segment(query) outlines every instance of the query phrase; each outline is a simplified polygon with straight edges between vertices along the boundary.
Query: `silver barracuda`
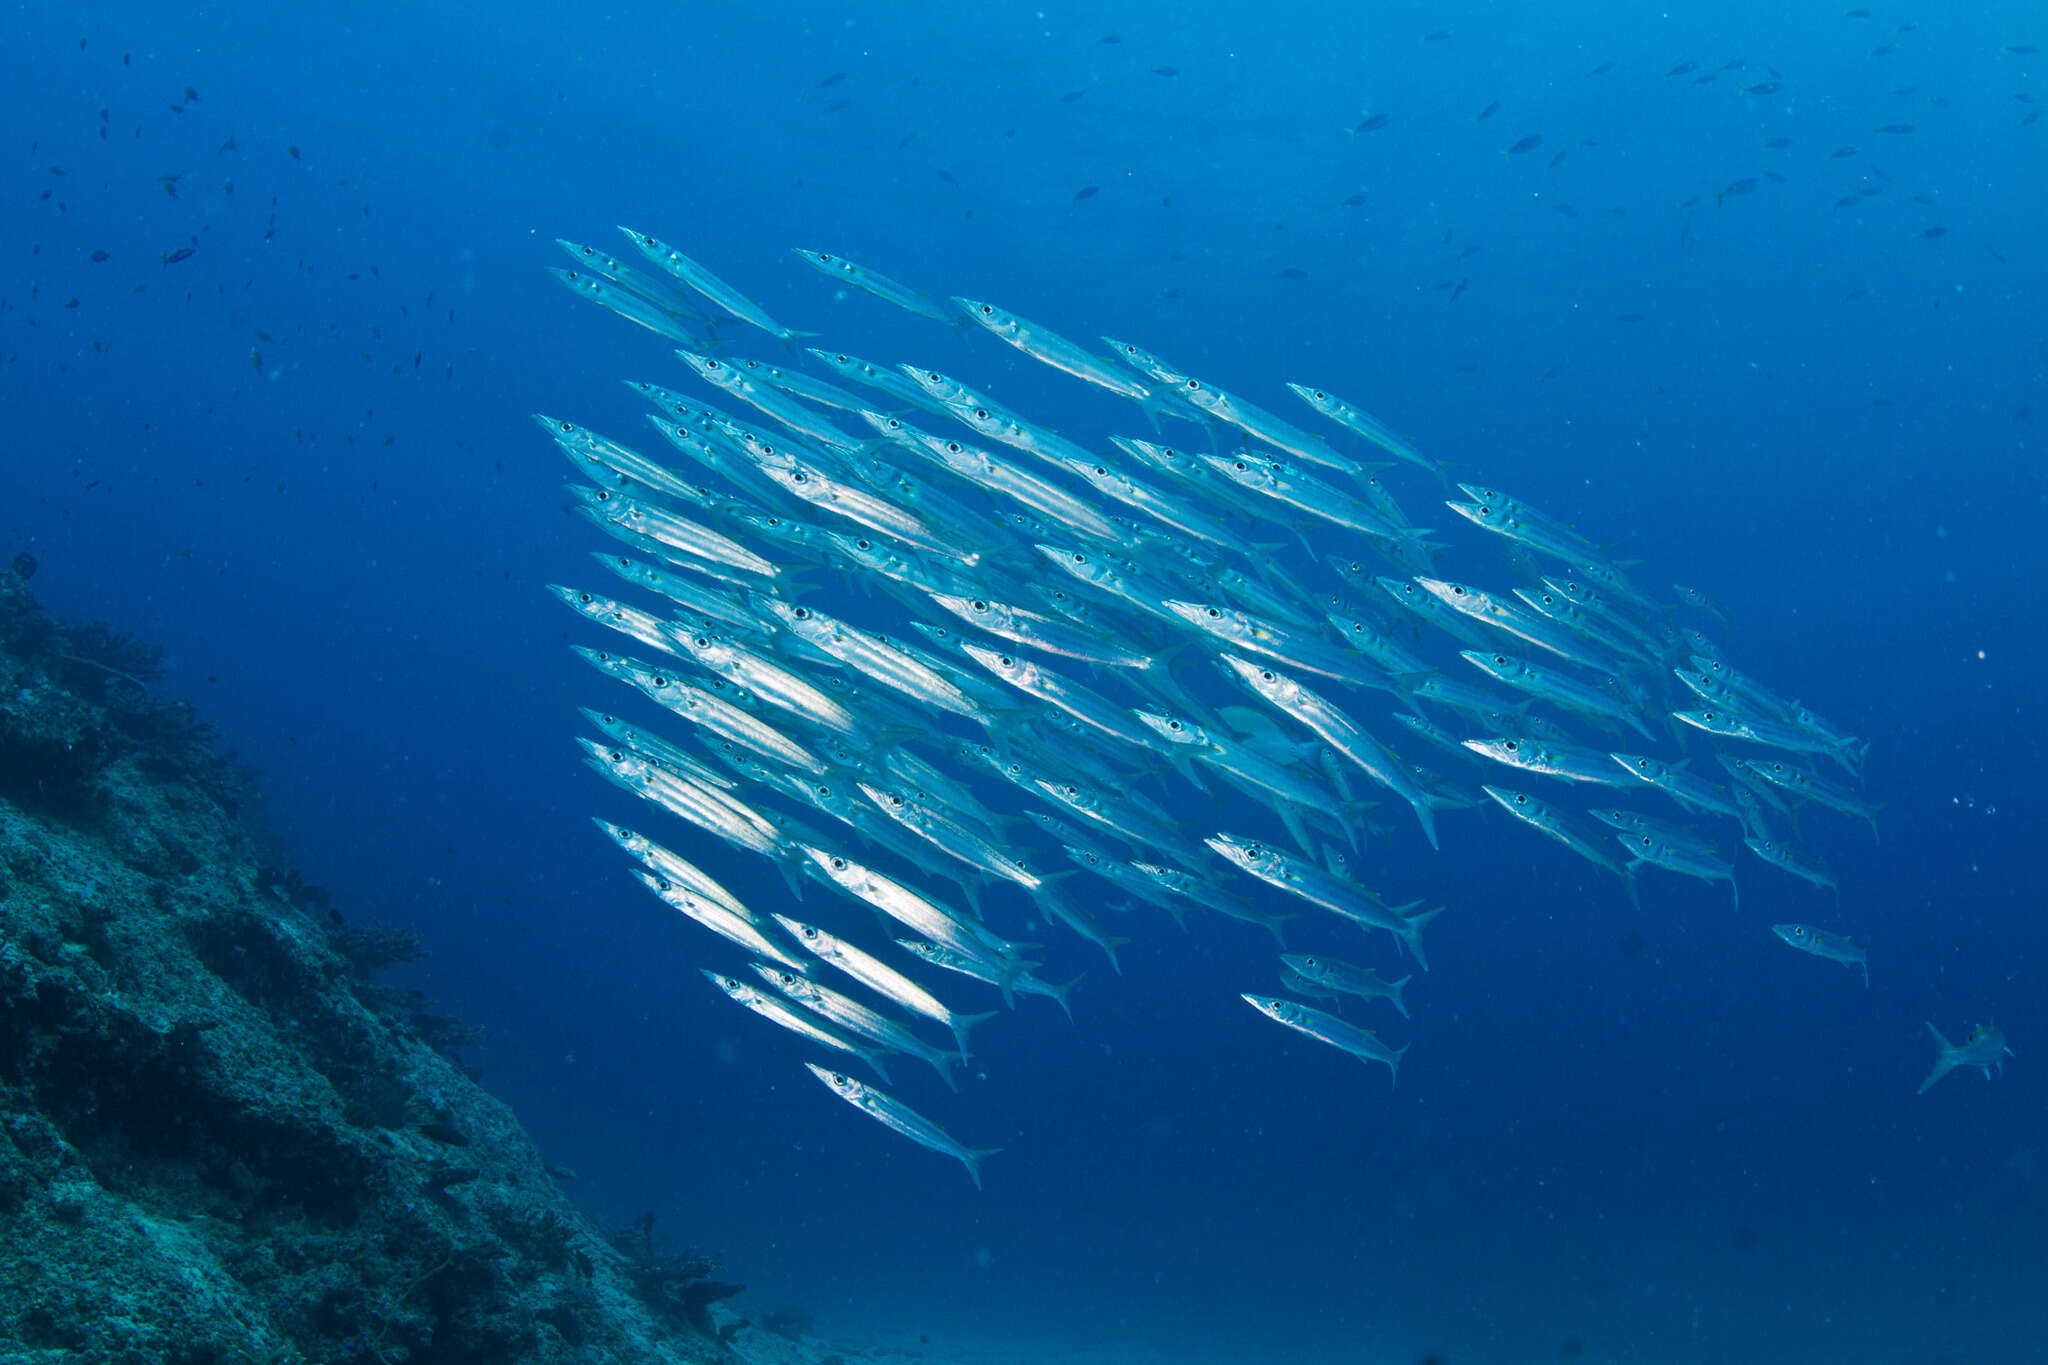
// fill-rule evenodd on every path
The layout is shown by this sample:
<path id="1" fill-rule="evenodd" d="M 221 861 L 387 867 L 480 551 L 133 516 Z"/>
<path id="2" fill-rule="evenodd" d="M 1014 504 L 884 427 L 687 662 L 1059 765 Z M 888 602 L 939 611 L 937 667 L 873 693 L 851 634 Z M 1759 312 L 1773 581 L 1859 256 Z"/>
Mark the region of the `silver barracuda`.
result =
<path id="1" fill-rule="evenodd" d="M 956 326 L 960 320 L 925 294 L 871 269 L 834 254 L 805 248 L 793 248 L 793 253 L 831 279 L 863 291 L 917 316 Z"/>
<path id="2" fill-rule="evenodd" d="M 956 1141 L 935 1124 L 900 1101 L 836 1071 L 807 1062 L 806 1067 L 836 1095 L 891 1130 L 935 1152 L 955 1158 L 965 1166 L 978 1191 L 982 1188 L 980 1161 L 999 1150 L 970 1148 Z"/>
<path id="3" fill-rule="evenodd" d="M 748 984 L 705 969 L 702 974 L 732 1000 L 785 1029 L 822 1046 L 861 1059 L 885 1081 L 889 1080 L 880 1049 L 861 1046 L 831 1027 L 822 1019 L 780 994 L 760 990 Z"/>
<path id="4" fill-rule="evenodd" d="M 1771 926 L 1774 935 L 1789 946 L 1808 954 L 1859 969 L 1866 988 L 1870 985 L 1866 950 L 1845 936 L 1812 926 L 1798 923 L 1778 923 Z"/>
<path id="5" fill-rule="evenodd" d="M 1396 1079 L 1400 1062 L 1408 1048 L 1390 1048 L 1369 1031 L 1315 1008 L 1279 998 L 1242 994 L 1242 998 L 1268 1017 L 1301 1033 L 1354 1056 L 1368 1064 L 1385 1064 Z"/>
<path id="6" fill-rule="evenodd" d="M 965 1015 L 955 1012 L 909 978 L 851 944 L 818 928 L 779 914 L 775 918 L 800 947 L 904 1009 L 939 1023 L 953 1033 L 960 1058 L 968 1058 L 967 1039 L 970 1028 L 994 1016 L 986 1014 Z"/>
<path id="7" fill-rule="evenodd" d="M 653 237 L 622 225 L 618 228 L 646 257 L 673 277 L 734 317 L 759 328 L 787 343 L 799 338 L 816 334 L 784 327 L 737 289 L 721 279 L 704 267 Z"/>

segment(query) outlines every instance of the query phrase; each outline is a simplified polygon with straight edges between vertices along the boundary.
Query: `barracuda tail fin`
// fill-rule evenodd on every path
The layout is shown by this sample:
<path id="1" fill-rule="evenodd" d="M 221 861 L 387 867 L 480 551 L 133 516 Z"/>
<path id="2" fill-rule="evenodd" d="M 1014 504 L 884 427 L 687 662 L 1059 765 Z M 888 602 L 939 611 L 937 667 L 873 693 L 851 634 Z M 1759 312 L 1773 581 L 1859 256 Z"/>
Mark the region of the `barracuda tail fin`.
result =
<path id="1" fill-rule="evenodd" d="M 1438 906 L 1407 917 L 1404 927 L 1398 935 L 1401 942 L 1423 971 L 1429 970 L 1420 935 L 1420 931 L 1447 907 Z"/>
<path id="2" fill-rule="evenodd" d="M 989 1156 L 997 1154 L 1001 1149 L 992 1148 L 984 1149 L 963 1148 L 956 1154 L 966 1167 L 978 1192 L 983 1188 L 980 1169 L 980 1162 Z"/>
<path id="3" fill-rule="evenodd" d="M 1404 1019 L 1411 1018 L 1403 996 L 1404 989 L 1412 979 L 1412 975 L 1407 975 L 1389 984 L 1387 997 Z"/>
<path id="4" fill-rule="evenodd" d="M 1433 850 L 1441 851 L 1435 820 L 1435 811 L 1431 802 L 1426 797 L 1411 803 L 1418 821 Z"/>
<path id="5" fill-rule="evenodd" d="M 955 1037 L 960 1057 L 964 1061 L 971 1056 L 968 1046 L 968 1033 L 976 1025 L 994 1017 L 994 1011 L 966 1016 L 955 1015 L 952 1020 L 951 1027 Z"/>
<path id="6" fill-rule="evenodd" d="M 1956 1049 L 1932 1023 L 1928 1021 L 1927 1028 L 1937 1043 L 1938 1055 L 1930 1072 L 1918 1088 L 1915 1094 L 1923 1094 L 1958 1065 Z"/>

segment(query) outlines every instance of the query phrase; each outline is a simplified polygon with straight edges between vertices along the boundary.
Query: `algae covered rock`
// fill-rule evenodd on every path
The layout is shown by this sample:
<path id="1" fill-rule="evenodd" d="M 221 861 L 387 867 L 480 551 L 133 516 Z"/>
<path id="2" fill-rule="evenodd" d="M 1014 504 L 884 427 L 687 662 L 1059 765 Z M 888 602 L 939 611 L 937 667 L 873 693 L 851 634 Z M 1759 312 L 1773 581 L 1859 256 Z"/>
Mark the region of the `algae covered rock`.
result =
<path id="1" fill-rule="evenodd" d="M 109 631 L 51 622 L 29 598 L 19 566 L 0 570 L 0 1359 L 9 1362 L 390 1362 L 695 1361 L 720 1359 L 725 1348 L 641 1290 L 647 1267 L 606 1238 L 564 1197 L 509 1110 L 482 1091 L 451 1054 L 464 1033 L 418 998 L 373 984 L 369 971 L 419 952 L 407 933 L 347 924 L 251 825 L 249 777 L 216 753 L 187 709 L 151 698 L 152 652 Z"/>

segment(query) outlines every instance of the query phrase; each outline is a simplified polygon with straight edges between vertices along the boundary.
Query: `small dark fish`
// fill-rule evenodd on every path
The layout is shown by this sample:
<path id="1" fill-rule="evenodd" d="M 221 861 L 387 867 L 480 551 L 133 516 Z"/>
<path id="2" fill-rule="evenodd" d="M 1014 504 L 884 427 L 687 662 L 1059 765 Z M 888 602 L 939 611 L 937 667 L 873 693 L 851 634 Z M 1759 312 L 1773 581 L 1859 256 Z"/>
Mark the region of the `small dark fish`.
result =
<path id="1" fill-rule="evenodd" d="M 1275 278 L 1284 278 L 1289 280 L 1300 281 L 1308 278 L 1308 273 L 1304 270 L 1294 267 L 1288 267 L 1276 272 Z"/>
<path id="2" fill-rule="evenodd" d="M 2033 110 L 2025 114 L 2015 127 L 2024 128 L 2037 122 L 2041 116 L 2039 110 Z"/>
<path id="3" fill-rule="evenodd" d="M 940 169 L 935 172 L 937 176 L 942 182 L 950 184 L 956 183 L 955 178 L 950 172 L 944 169 Z"/>
<path id="4" fill-rule="evenodd" d="M 1059 97 L 1059 102 L 1066 103 L 1072 103 L 1082 98 L 1087 92 L 1086 88 L 1067 92 Z"/>
<path id="5" fill-rule="evenodd" d="M 182 178 L 180 173 L 166 173 L 159 176 L 158 180 L 168 197 L 177 198 L 177 183 Z"/>
<path id="6" fill-rule="evenodd" d="M 1829 154 L 1829 159 L 1846 159 L 1858 154 L 1859 149 L 1854 146 L 1844 146 L 1836 149 Z"/>
<path id="7" fill-rule="evenodd" d="M 1717 204 L 1729 197 L 1745 195 L 1753 192 L 1757 186 L 1758 181 L 1750 176 L 1734 180 L 1715 195 Z"/>
<path id="8" fill-rule="evenodd" d="M 1697 86 L 1712 83 L 1718 79 L 1716 73 L 1709 72 L 1697 76 L 1692 83 Z"/>
<path id="9" fill-rule="evenodd" d="M 847 75 L 843 70 L 829 74 L 817 81 L 815 88 L 822 89 L 829 88 L 838 84 L 844 80 Z"/>
<path id="10" fill-rule="evenodd" d="M 103 249 L 95 249 L 90 254 L 89 258 L 92 262 L 97 263 L 104 262 L 110 258 L 110 253 Z"/>
<path id="11" fill-rule="evenodd" d="M 1081 201 L 1091 199 L 1099 193 L 1099 186 L 1089 185 L 1081 188 L 1074 192 L 1071 198 L 1075 201 Z"/>
<path id="12" fill-rule="evenodd" d="M 80 301 L 76 296 L 64 302 L 63 308 L 68 309 L 75 309 L 79 307 Z"/>
<path id="13" fill-rule="evenodd" d="M 1603 61 L 1589 72 L 1588 76 L 1598 76 L 1606 74 L 1612 70 L 1614 65 L 1613 61 Z"/>
<path id="14" fill-rule="evenodd" d="M 1617 321 L 1626 324 L 1634 324 L 1644 322 L 1644 315 L 1630 312 L 1617 315 Z"/>
<path id="15" fill-rule="evenodd" d="M 1452 290 L 1447 301 L 1453 303 L 1466 291 L 1469 285 L 1469 278 L 1460 279 Z"/>
<path id="16" fill-rule="evenodd" d="M 1367 203 L 1367 197 L 1361 193 L 1355 193 L 1338 202 L 1340 207 L 1357 207 Z"/>
<path id="17" fill-rule="evenodd" d="M 183 87 L 183 98 L 186 103 L 197 102 L 200 98 L 198 92 L 192 87 L 188 85 Z"/>
<path id="18" fill-rule="evenodd" d="M 1176 77 L 1179 73 L 1178 68 L 1167 66 L 1159 66 L 1150 69 L 1152 74 L 1162 77 Z"/>
<path id="19" fill-rule="evenodd" d="M 1918 240 L 1934 240 L 1945 236 L 1947 229 L 1942 226 L 1930 226 L 1915 234 Z"/>
<path id="20" fill-rule="evenodd" d="M 1539 378 L 1539 382 L 1547 382 L 1560 376 L 1563 371 L 1562 365 L 1551 365 Z"/>
<path id="21" fill-rule="evenodd" d="M 2035 44 L 2007 44 L 2002 46 L 2001 51 L 2012 54 L 2030 56 L 2039 54 L 2040 48 Z"/>
<path id="22" fill-rule="evenodd" d="M 1914 133 L 1916 129 L 1916 125 L 1908 123 L 1893 123 L 1875 127 L 1872 132 L 1891 135 L 1904 135 Z"/>
<path id="23" fill-rule="evenodd" d="M 1895 54 L 1899 50 L 1896 44 L 1887 43 L 1872 48 L 1868 55 L 1872 57 L 1882 57 Z"/>
<path id="24" fill-rule="evenodd" d="M 1521 138 L 1505 149 L 1505 155 L 1511 156 L 1525 154 L 1534 150 L 1541 145 L 1543 140 L 1541 135 L 1531 134 Z"/>
<path id="25" fill-rule="evenodd" d="M 2014 98 L 2018 101 L 2025 104 L 2032 105 L 2036 103 L 2036 99 L 2033 95 L 2023 92 L 2014 92 Z"/>
<path id="26" fill-rule="evenodd" d="M 1376 131 L 1385 127 L 1391 122 L 1391 115 L 1384 113 L 1376 113 L 1365 118 L 1350 130 L 1354 136 L 1364 133 Z"/>
<path id="27" fill-rule="evenodd" d="M 1425 35 L 1424 42 L 1435 42 L 1447 40 L 1450 36 L 1449 30 L 1438 29 L 1431 32 Z"/>
<path id="28" fill-rule="evenodd" d="M 1741 92 L 1749 95 L 1764 96 L 1774 95 L 1782 90 L 1782 83 L 1778 81 L 1766 81 L 1743 87 Z"/>
<path id="29" fill-rule="evenodd" d="M 1579 215 L 1578 210 L 1574 207 L 1568 204 L 1559 203 L 1556 207 L 1556 211 L 1560 214 L 1571 219 L 1576 219 Z"/>
<path id="30" fill-rule="evenodd" d="M 842 111 L 850 107 L 853 102 L 848 98 L 838 98 L 828 104 L 823 112 L 828 113 L 834 113 Z"/>
<path id="31" fill-rule="evenodd" d="M 1845 297 L 1845 302 L 1858 300 L 1868 296 L 1869 290 L 1864 287 L 1859 287 L 1850 291 Z"/>
<path id="32" fill-rule="evenodd" d="M 1461 249 L 1457 257 L 1459 261 L 1470 259 L 1481 251 L 1481 245 L 1477 243 L 1470 243 Z"/>
<path id="33" fill-rule="evenodd" d="M 1687 60 L 1676 65 L 1665 73 L 1667 78 L 1688 74 L 1698 70 L 1698 62 Z"/>
<path id="34" fill-rule="evenodd" d="M 1912 85 L 1905 85 L 1893 89 L 1887 93 L 1893 97 L 1907 97 L 1912 95 L 1916 91 L 1917 87 Z"/>
<path id="35" fill-rule="evenodd" d="M 1724 72 L 1741 69 L 1746 64 L 1745 59 L 1738 58 L 1723 63 L 1717 70 Z"/>
<path id="36" fill-rule="evenodd" d="M 1786 177 L 1777 172 L 1768 170 L 1763 173 L 1765 178 L 1776 184 L 1783 184 L 1787 183 Z"/>
<path id="37" fill-rule="evenodd" d="M 233 136 L 229 136 L 216 150 L 217 156 L 236 149 L 236 143 Z"/>
<path id="38" fill-rule="evenodd" d="M 1778 135 L 1765 140 L 1762 145 L 1765 149 L 1783 149 L 1793 145 L 1793 140 L 1790 136 Z"/>
<path id="39" fill-rule="evenodd" d="M 1485 121 L 1493 116 L 1501 108 L 1499 100 L 1489 103 L 1481 109 L 1475 117 L 1475 122 Z"/>
<path id="40" fill-rule="evenodd" d="M 293 160 L 297 161 L 301 159 L 300 151 L 296 144 L 288 144 L 287 149 L 288 154 Z"/>
<path id="41" fill-rule="evenodd" d="M 162 254 L 161 263 L 164 266 L 184 261 L 196 253 L 196 248 L 191 246 L 185 246 Z"/>
<path id="42" fill-rule="evenodd" d="M 1567 157 L 1569 153 L 1569 149 L 1558 151 L 1551 159 L 1547 165 L 1546 169 L 1553 170 L 1557 168 Z"/>
<path id="43" fill-rule="evenodd" d="M 1110 34 L 1102 37 L 1097 40 L 1098 45 L 1114 45 L 1121 43 L 1121 37 L 1117 34 Z"/>
<path id="44" fill-rule="evenodd" d="M 1872 13 L 1868 8 L 1852 8 L 1846 12 L 1844 17 L 1852 19 L 1869 19 Z"/>

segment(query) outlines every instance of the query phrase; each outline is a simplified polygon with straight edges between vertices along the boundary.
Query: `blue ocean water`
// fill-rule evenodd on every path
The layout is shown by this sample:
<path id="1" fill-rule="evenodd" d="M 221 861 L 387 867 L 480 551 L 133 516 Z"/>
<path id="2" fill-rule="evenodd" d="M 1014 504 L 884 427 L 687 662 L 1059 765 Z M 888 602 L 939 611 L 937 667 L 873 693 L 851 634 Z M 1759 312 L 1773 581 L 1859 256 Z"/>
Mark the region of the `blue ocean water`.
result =
<path id="1" fill-rule="evenodd" d="M 2033 601 L 2048 575 L 2037 409 L 2043 402 L 2044 23 L 2037 7 L 1228 6 L 423 6 L 17 7 L 4 26 L 9 211 L 0 220 L 0 551 L 34 553 L 45 605 L 163 642 L 180 692 L 263 774 L 272 824 L 348 915 L 418 925 L 433 950 L 416 983 L 493 1035 L 480 1069 L 607 1221 L 653 1210 L 668 1236 L 720 1252 L 753 1304 L 800 1303 L 830 1340 L 898 1344 L 936 1360 L 1532 1361 L 2048 1360 L 2038 688 L 2048 666 Z M 1741 894 L 1646 870 L 1638 911 L 1608 877 L 1486 809 L 1448 812 L 1433 855 L 1396 804 L 1352 867 L 1392 899 L 1446 903 L 1408 996 L 1414 1018 L 1352 1010 L 1409 1051 L 1398 1080 L 1273 1027 L 1232 997 L 1276 988 L 1270 941 L 1248 926 L 1133 913 L 1119 976 L 1086 944 L 1048 937 L 1048 979 L 1080 975 L 1073 1025 L 1041 1000 L 985 1024 L 962 1097 L 905 1074 L 901 1093 L 990 1157 L 985 1188 L 836 1103 L 797 1064 L 809 1053 L 704 986 L 697 969 L 741 963 L 645 895 L 586 817 L 652 822 L 578 764 L 576 706 L 615 703 L 566 645 L 598 642 L 543 586 L 592 582 L 593 532 L 564 511 L 566 467 L 526 415 L 551 411 L 629 439 L 641 420 L 625 377 L 687 386 L 663 343 L 558 289 L 556 236 L 619 249 L 618 222 L 655 232 L 833 346 L 958 373 L 1078 440 L 1144 430 L 1133 409 L 997 345 L 834 290 L 789 248 L 831 249 L 932 292 L 991 299 L 1075 337 L 1123 336 L 1308 425 L 1283 383 L 1328 384 L 1478 479 L 1570 520 L 1650 585 L 1696 584 L 1726 609 L 1729 658 L 1872 743 L 1865 785 L 1883 831 L 1810 810 L 1799 835 L 1842 881 L 1841 904 L 1748 860 Z M 1990 1084 L 1969 1070 L 1916 1097 L 1933 1041 L 1995 1019 L 2017 1054 Z M 1497 550 L 1456 529 L 1426 474 L 1388 474 L 1409 512 L 1458 543 L 1458 571 L 1508 585 Z M 1870 945 L 1872 987 L 1771 937 L 1780 919 L 1821 923 Z M 753 904 L 786 909 L 780 877 L 737 855 L 689 846 Z M 1390 947 L 1320 923 L 1301 938 L 1402 973 Z M 777 359 L 775 342 L 732 325 L 736 350 Z M 1175 814 L 1207 829 L 1212 811 L 1183 790 Z"/>

